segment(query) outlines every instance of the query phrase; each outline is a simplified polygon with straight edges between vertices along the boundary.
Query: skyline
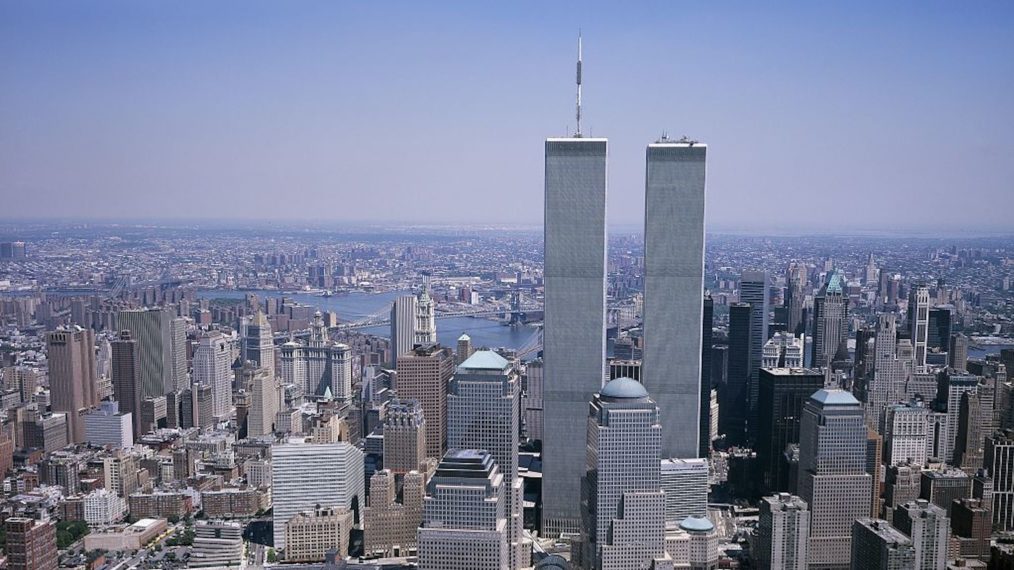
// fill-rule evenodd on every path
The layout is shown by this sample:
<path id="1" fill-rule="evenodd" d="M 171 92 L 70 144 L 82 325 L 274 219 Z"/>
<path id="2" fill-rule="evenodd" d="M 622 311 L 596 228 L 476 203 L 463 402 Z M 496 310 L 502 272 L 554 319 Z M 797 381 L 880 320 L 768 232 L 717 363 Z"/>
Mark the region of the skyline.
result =
<path id="1" fill-rule="evenodd" d="M 0 123 L 0 198 L 8 218 L 211 220 L 268 220 L 432 226 L 513 225 L 541 228 L 542 143 L 574 129 L 574 67 L 578 28 L 584 35 L 583 131 L 610 139 L 609 225 L 636 227 L 643 223 L 644 149 L 665 131 L 674 139 L 687 134 L 711 147 L 707 217 L 708 233 L 809 231 L 920 230 L 975 223 L 974 232 L 1001 231 L 1011 208 L 1014 142 L 1002 136 L 1014 123 L 1009 94 L 1014 86 L 1013 35 L 1014 8 L 1000 3 L 978 5 L 974 15 L 953 7 L 708 7 L 643 4 L 627 9 L 601 5 L 579 12 L 566 5 L 521 4 L 491 8 L 303 4 L 298 14 L 266 3 L 158 6 L 114 2 L 106 4 L 0 6 L 0 49 L 12 56 L 0 63 Z M 657 49 L 671 33 L 680 56 L 671 58 Z M 939 147 L 950 140 L 950 159 L 941 161 Z M 391 143 L 403 144 L 411 152 L 392 154 Z M 971 208 L 949 209 L 957 196 Z M 819 214 L 833 208 L 835 220 Z"/>

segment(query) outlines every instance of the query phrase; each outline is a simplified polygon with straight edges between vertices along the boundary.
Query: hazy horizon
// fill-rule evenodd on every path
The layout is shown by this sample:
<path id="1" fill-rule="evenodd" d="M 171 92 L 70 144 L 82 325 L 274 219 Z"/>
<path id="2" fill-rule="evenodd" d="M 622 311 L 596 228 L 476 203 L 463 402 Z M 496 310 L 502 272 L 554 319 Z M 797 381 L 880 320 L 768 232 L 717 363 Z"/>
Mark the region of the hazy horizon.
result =
<path id="1" fill-rule="evenodd" d="M 713 233 L 825 233 L 870 231 L 986 235 L 1009 231 L 1014 202 L 1014 104 L 1014 3 L 988 2 L 974 4 L 702 5 L 669 3 L 456 5 L 231 2 L 162 4 L 113 1 L 68 3 L 7 3 L 0 5 L 0 156 L 0 217 L 25 219 L 234 221 L 437 226 L 542 226 L 543 140 L 574 129 L 574 64 L 578 27 L 584 34 L 584 131 L 610 139 L 609 220 L 612 227 L 638 226 L 643 218 L 644 148 L 662 134 L 691 136 L 709 145 L 707 228 Z"/>

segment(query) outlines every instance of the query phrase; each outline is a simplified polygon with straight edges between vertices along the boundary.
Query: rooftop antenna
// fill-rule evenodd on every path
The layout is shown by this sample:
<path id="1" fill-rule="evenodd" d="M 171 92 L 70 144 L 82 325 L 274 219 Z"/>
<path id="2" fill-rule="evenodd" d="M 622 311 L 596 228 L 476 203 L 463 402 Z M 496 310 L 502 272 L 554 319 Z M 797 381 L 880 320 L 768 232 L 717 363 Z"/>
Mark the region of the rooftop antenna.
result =
<path id="1" fill-rule="evenodd" d="M 578 50 L 578 57 L 576 67 L 576 84 L 577 88 L 576 101 L 576 137 L 581 137 L 581 96 L 582 74 L 582 35 L 579 29 Z"/>

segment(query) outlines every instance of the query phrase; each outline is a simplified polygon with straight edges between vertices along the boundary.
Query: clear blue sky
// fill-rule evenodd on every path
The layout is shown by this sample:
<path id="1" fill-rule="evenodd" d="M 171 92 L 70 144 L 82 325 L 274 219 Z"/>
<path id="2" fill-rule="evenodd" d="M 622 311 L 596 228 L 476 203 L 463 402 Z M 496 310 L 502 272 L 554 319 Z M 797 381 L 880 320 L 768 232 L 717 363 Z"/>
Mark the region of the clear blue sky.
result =
<path id="1" fill-rule="evenodd" d="M 543 139 L 573 130 L 574 62 L 578 27 L 585 37 L 585 130 L 610 139 L 610 223 L 637 224 L 643 218 L 644 146 L 662 134 L 689 135 L 709 144 L 708 222 L 712 229 L 858 228 L 960 226 L 1000 229 L 1014 225 L 1014 2 L 846 2 L 838 3 L 580 2 L 438 3 L 404 2 L 14 2 L 0 1 L 0 217 L 282 218 L 433 223 L 542 223 Z"/>

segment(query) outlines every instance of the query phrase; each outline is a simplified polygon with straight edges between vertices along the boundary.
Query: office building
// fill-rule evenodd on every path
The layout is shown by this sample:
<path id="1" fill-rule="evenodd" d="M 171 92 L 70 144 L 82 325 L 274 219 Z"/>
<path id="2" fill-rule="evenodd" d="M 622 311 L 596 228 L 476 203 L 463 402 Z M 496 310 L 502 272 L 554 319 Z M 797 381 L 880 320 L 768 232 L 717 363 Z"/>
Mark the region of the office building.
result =
<path id="1" fill-rule="evenodd" d="M 543 488 L 543 533 L 550 536 L 577 532 L 580 525 L 580 484 L 585 464 L 585 450 L 572 442 L 572 426 L 585 424 L 588 401 L 601 388 L 605 370 L 606 334 L 605 330 L 606 290 L 606 138 L 549 138 L 545 145 L 544 283 L 545 287 L 543 349 L 546 385 L 554 387 L 544 394 Z"/>
<path id="2" fill-rule="evenodd" d="M 244 320 L 243 333 L 243 360 L 252 362 L 263 368 L 267 369 L 269 375 L 273 380 L 276 374 L 275 363 L 275 353 L 272 329 L 266 315 L 259 309 L 254 316 Z"/>
<path id="3" fill-rule="evenodd" d="M 810 396 L 824 387 L 824 375 L 817 370 L 801 368 L 761 368 L 759 375 L 759 407 L 756 448 L 758 460 L 763 470 L 765 489 L 776 492 L 788 490 L 789 474 L 782 459 L 786 446 L 800 443 L 800 422 L 804 405 Z"/>
<path id="4" fill-rule="evenodd" d="M 914 400 L 906 403 L 891 404 L 886 408 L 884 423 L 884 462 L 889 466 L 911 463 L 917 465 L 924 465 L 928 459 L 927 452 L 929 445 L 929 424 L 928 420 L 929 410 L 919 401 Z"/>
<path id="5" fill-rule="evenodd" d="M 129 330 L 123 330 L 118 335 L 117 339 L 111 342 L 111 375 L 114 397 L 119 404 L 119 410 L 124 413 L 132 414 L 133 436 L 138 437 L 148 430 L 142 426 L 140 414 L 141 410 L 142 394 L 140 379 L 140 366 L 139 353 L 137 341 L 133 339 Z"/>
<path id="6" fill-rule="evenodd" d="M 866 470 L 867 432 L 861 405 L 850 393 L 841 390 L 823 389 L 814 393 L 804 406 L 800 430 L 800 452 L 798 481 L 799 495 L 809 506 L 811 513 L 810 540 L 810 564 L 819 567 L 847 567 L 851 550 L 851 522 L 869 514 L 871 506 L 872 479 Z"/>
<path id="7" fill-rule="evenodd" d="M 137 354 L 136 386 L 140 391 L 139 397 L 141 401 L 175 391 L 178 386 L 186 386 L 186 358 L 185 333 L 182 320 L 176 319 L 171 309 L 165 308 L 147 308 L 119 311 L 117 322 L 121 330 L 129 331 L 129 338 L 136 341 L 135 347 Z"/>
<path id="8" fill-rule="evenodd" d="M 317 506 L 342 508 L 357 511 L 364 503 L 364 468 L 362 451 L 349 443 L 321 444 L 296 443 L 274 444 L 271 451 L 274 547 L 285 550 L 286 526 L 291 518 L 301 512 L 313 509 Z"/>
<path id="9" fill-rule="evenodd" d="M 755 558 L 760 568 L 791 570 L 807 570 L 810 518 L 810 514 L 807 504 L 797 496 L 785 492 L 762 498 L 757 527 L 755 545 Z"/>
<path id="10" fill-rule="evenodd" d="M 954 500 L 971 497 L 972 479 L 969 475 L 959 469 L 947 469 L 942 471 L 925 470 L 920 473 L 920 494 L 919 498 L 927 500 L 945 510 L 949 517 Z"/>
<path id="11" fill-rule="evenodd" d="M 700 391 L 699 444 L 698 457 L 709 457 L 712 447 L 712 442 L 717 436 L 717 427 L 718 413 L 712 413 L 712 401 L 713 391 L 711 363 L 713 338 L 714 312 L 714 302 L 710 295 L 705 291 L 702 323 Z M 714 422 L 715 429 L 711 430 Z M 618 376 L 609 378 L 614 379 Z"/>
<path id="12" fill-rule="evenodd" d="M 437 343 L 435 312 L 435 303 L 430 294 L 428 276 L 423 289 L 418 296 L 416 307 L 416 315 L 414 335 L 414 345 L 420 345 L 433 344 Z"/>
<path id="13" fill-rule="evenodd" d="M 306 396 L 323 396 L 330 393 L 335 400 L 344 402 L 352 398 L 353 367 L 351 347 L 332 341 L 323 320 L 321 313 L 317 311 L 311 324 L 311 332 L 308 342 L 302 343 L 291 341 L 280 346 L 280 375 L 284 384 L 293 384 L 301 387 Z"/>
<path id="14" fill-rule="evenodd" d="M 705 190 L 707 145 L 686 140 L 672 141 L 664 138 L 647 147 L 643 323 L 644 335 L 643 382 L 665 414 L 662 419 L 663 431 L 662 454 L 667 457 L 693 458 L 698 455 L 700 446 L 701 352 Z"/>
<path id="15" fill-rule="evenodd" d="M 803 349 L 805 342 L 805 337 L 799 337 L 783 331 L 778 331 L 765 343 L 762 349 L 762 368 L 802 368 L 804 363 Z"/>
<path id="16" fill-rule="evenodd" d="M 85 439 L 90 445 L 101 446 L 107 446 L 124 449 L 132 447 L 134 442 L 133 435 L 133 423 L 132 414 L 119 412 L 119 403 L 115 401 L 102 401 L 98 409 L 91 410 L 84 415 Z"/>
<path id="17" fill-rule="evenodd" d="M 749 338 L 749 354 L 748 383 L 749 389 L 748 398 L 749 404 L 748 421 L 749 425 L 756 425 L 759 391 L 759 371 L 762 363 L 763 345 L 767 342 L 769 325 L 769 300 L 767 284 L 768 276 L 766 271 L 745 271 L 741 274 L 740 287 L 740 302 L 750 303 L 751 311 Z M 731 347 L 731 329 L 730 331 L 730 349 Z"/>
<path id="18" fill-rule="evenodd" d="M 952 537 L 958 544 L 958 553 L 961 557 L 976 558 L 983 560 L 989 557 L 992 532 L 992 516 L 989 500 L 964 498 L 956 501 L 952 506 L 950 520 Z"/>
<path id="19" fill-rule="evenodd" d="M 925 285 L 911 288 L 908 304 L 908 326 L 913 345 L 916 371 L 923 373 L 926 369 L 926 359 L 929 328 L 929 290 Z"/>
<path id="20" fill-rule="evenodd" d="M 518 449 L 520 442 L 520 375 L 510 362 L 495 352 L 488 350 L 479 350 L 458 366 L 450 385 L 448 400 L 448 416 L 447 439 L 449 448 L 485 450 L 491 454 L 503 479 L 505 514 L 508 520 L 508 537 L 510 544 L 509 563 L 512 568 L 529 566 L 530 555 L 524 551 L 529 547 L 523 544 L 523 483 L 518 474 Z"/>
<path id="21" fill-rule="evenodd" d="M 134 455 L 119 451 L 110 456 L 103 458 L 104 488 L 113 492 L 123 498 L 128 498 L 138 487 L 138 468 Z"/>
<path id="22" fill-rule="evenodd" d="M 665 523 L 670 526 L 676 526 L 687 517 L 706 517 L 709 489 L 709 473 L 708 460 L 703 458 L 692 459 L 665 459 L 661 460 L 660 479 L 660 487 L 665 493 Z"/>
<path id="23" fill-rule="evenodd" d="M 243 384 L 250 395 L 249 413 L 247 419 L 247 436 L 252 437 L 274 433 L 274 422 L 282 400 L 282 389 L 269 369 L 265 367 L 255 367 L 249 362 L 244 365 L 242 374 Z"/>
<path id="24" fill-rule="evenodd" d="M 1014 530 L 1014 431 L 1004 430 L 995 433 L 986 439 L 985 460 L 985 467 L 993 480 L 992 499 L 993 527 L 997 530 L 1007 531 Z"/>
<path id="25" fill-rule="evenodd" d="M 921 464 L 907 463 L 887 466 L 884 490 L 883 518 L 892 523 L 895 509 L 901 505 L 918 499 L 920 495 L 921 472 L 922 468 Z"/>
<path id="26" fill-rule="evenodd" d="M 89 525 L 102 526 L 111 524 L 121 520 L 127 515 L 127 500 L 106 489 L 98 489 L 86 495 L 84 499 L 84 519 Z"/>
<path id="27" fill-rule="evenodd" d="M 426 441 L 425 420 L 422 408 L 417 401 L 396 399 L 387 403 L 383 434 L 383 451 L 384 467 L 395 474 L 403 474 L 413 471 L 426 472 Z"/>
<path id="28" fill-rule="evenodd" d="M 626 377 L 608 382 L 590 403 L 587 421 L 588 426 L 587 461 L 582 507 L 583 523 L 580 550 L 580 560 L 584 568 L 614 568 L 617 560 L 626 560 L 628 565 L 635 563 L 648 568 L 651 561 L 665 557 L 664 542 L 665 505 L 660 482 L 660 451 L 662 432 L 659 416 L 659 409 L 642 384 Z M 630 513 L 627 509 L 628 501 L 634 507 Z"/>
<path id="29" fill-rule="evenodd" d="M 915 568 L 915 551 L 911 540 L 901 532 L 883 520 L 868 518 L 859 518 L 852 526 L 851 551 L 851 570 L 909 570 Z"/>
<path id="30" fill-rule="evenodd" d="M 405 474 L 402 480 L 402 501 L 397 503 L 397 496 L 394 473 L 387 469 L 376 471 L 370 480 L 369 495 L 369 505 L 364 509 L 363 522 L 364 553 L 368 556 L 394 557 L 411 555 L 416 552 L 418 527 L 422 525 L 423 505 L 426 493 L 425 475 L 417 471 L 411 471 Z"/>
<path id="31" fill-rule="evenodd" d="M 526 439 L 544 441 L 544 371 L 543 361 L 540 357 L 525 364 L 525 372 L 523 378 L 525 385 L 522 399 L 523 411 L 523 427 Z"/>
<path id="32" fill-rule="evenodd" d="M 848 338 L 848 296 L 845 290 L 844 274 L 836 270 L 829 275 L 826 282 L 814 299 L 813 322 L 812 366 L 816 368 L 830 368 L 838 353 L 843 350 L 847 351 L 845 344 Z"/>
<path id="33" fill-rule="evenodd" d="M 509 567 L 510 548 L 503 476 L 490 453 L 472 450 L 451 450 L 442 459 L 428 485 L 423 511 L 423 521 L 417 532 L 419 570 L 502 570 Z"/>
<path id="34" fill-rule="evenodd" d="M 55 523 L 47 520 L 38 520 L 22 517 L 9 517 L 4 522 L 6 540 L 4 549 L 7 556 L 7 570 L 56 570 L 58 566 L 58 554 Z"/>
<path id="35" fill-rule="evenodd" d="M 214 418 L 225 419 L 230 416 L 232 408 L 232 368 L 233 360 L 232 351 L 225 336 L 220 331 L 212 331 L 202 335 L 199 340 L 197 348 L 194 353 L 192 381 L 194 385 L 210 386 L 212 397 L 212 414 Z"/>
<path id="36" fill-rule="evenodd" d="M 286 561 L 295 562 L 323 562 L 328 551 L 334 550 L 340 560 L 349 554 L 349 540 L 354 518 L 353 512 L 345 508 L 325 507 L 316 507 L 297 514 L 289 519 L 285 531 L 286 535 L 284 556 Z"/>
<path id="37" fill-rule="evenodd" d="M 732 303 L 729 308 L 729 323 L 727 377 L 725 383 L 719 385 L 719 405 L 720 409 L 719 426 L 720 433 L 724 434 L 731 445 L 743 445 L 746 441 L 747 418 L 749 411 L 750 365 L 751 357 L 752 307 L 747 303 Z"/>
<path id="38" fill-rule="evenodd" d="M 437 344 L 416 345 L 411 351 L 399 356 L 398 363 L 396 390 L 399 397 L 405 399 L 413 399 L 419 402 L 424 412 L 426 439 L 426 456 L 437 459 L 443 456 L 446 438 L 447 394 L 448 385 L 454 370 L 453 355 L 450 349 L 442 348 Z"/>
<path id="39" fill-rule="evenodd" d="M 946 352 L 948 351 L 952 328 L 951 319 L 951 308 L 947 306 L 938 306 L 929 309 L 928 316 L 928 323 L 927 344 L 928 350 L 938 352 Z"/>
<path id="40" fill-rule="evenodd" d="M 950 367 L 960 372 L 965 372 L 967 368 L 968 356 L 968 337 L 959 333 L 951 336 L 948 354 L 948 363 Z"/>
<path id="41" fill-rule="evenodd" d="M 938 377 L 937 402 L 938 408 L 946 411 L 946 421 L 941 458 L 949 464 L 954 464 L 954 453 L 959 432 L 960 410 L 962 396 L 965 392 L 977 390 L 979 382 L 979 377 L 970 374 L 957 372 L 953 370 L 946 370 L 939 373 Z"/>
<path id="42" fill-rule="evenodd" d="M 396 369 L 398 357 L 412 350 L 415 343 L 415 330 L 417 314 L 417 298 L 413 295 L 402 295 L 393 301 L 390 318 L 390 334 L 392 367 Z"/>
<path id="43" fill-rule="evenodd" d="M 47 358 L 50 389 L 50 404 L 53 411 L 66 413 L 68 428 L 68 440 L 72 443 L 83 443 L 85 439 L 83 415 L 88 409 L 97 405 L 99 400 L 96 373 L 94 332 L 75 326 L 73 329 L 61 329 L 47 334 Z"/>
<path id="44" fill-rule="evenodd" d="M 913 570 L 932 570 L 945 567 L 948 557 L 949 521 L 944 510 L 924 500 L 918 500 L 900 506 L 896 509 L 893 526 L 909 537 L 913 544 L 915 561 Z"/>
<path id="45" fill-rule="evenodd" d="M 194 526 L 194 535 L 190 558 L 187 562 L 189 567 L 217 567 L 230 566 L 243 559 L 244 554 L 243 533 L 243 525 L 237 522 L 219 521 L 197 521 Z"/>
<path id="46" fill-rule="evenodd" d="M 954 465 L 967 472 L 974 473 L 984 466 L 984 449 L 986 437 L 993 432 L 995 428 L 992 424 L 993 414 L 993 407 L 992 388 L 983 383 L 976 390 L 963 392 L 961 396 L 958 417 L 958 431 L 955 440 Z"/>
<path id="47" fill-rule="evenodd" d="M 464 333 L 457 339 L 457 349 L 455 355 L 455 361 L 456 365 L 459 365 L 470 357 L 474 351 L 470 336 Z"/>
<path id="48" fill-rule="evenodd" d="M 805 288 L 807 280 L 807 267 L 796 262 L 792 262 L 787 269 L 786 278 L 787 285 L 786 292 L 787 324 L 787 332 L 794 335 L 802 334 L 804 330 L 803 311 L 806 297 Z"/>

